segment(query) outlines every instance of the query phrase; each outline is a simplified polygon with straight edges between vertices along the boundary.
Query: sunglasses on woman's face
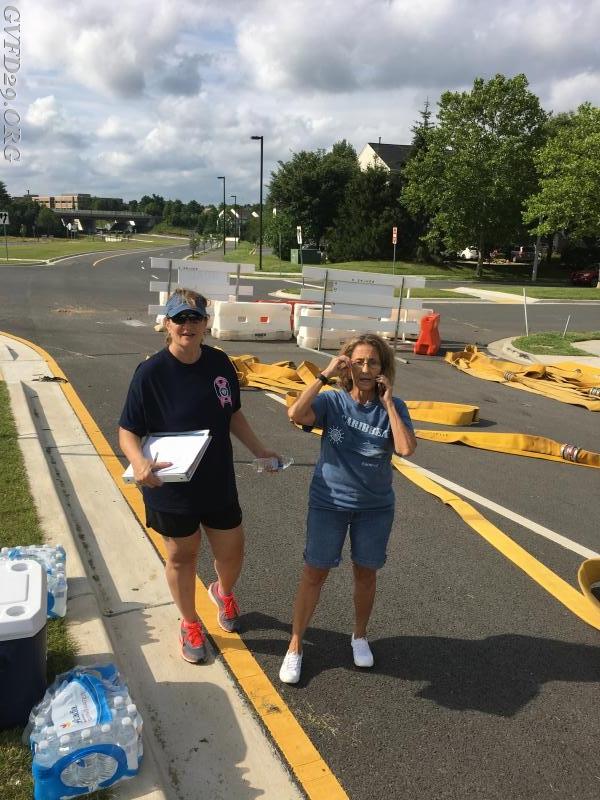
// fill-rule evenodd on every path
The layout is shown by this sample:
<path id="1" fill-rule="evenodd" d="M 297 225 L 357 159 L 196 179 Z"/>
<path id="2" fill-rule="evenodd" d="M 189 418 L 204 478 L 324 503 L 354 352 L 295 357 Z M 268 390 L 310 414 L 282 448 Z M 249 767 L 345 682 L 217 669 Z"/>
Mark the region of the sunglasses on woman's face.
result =
<path id="1" fill-rule="evenodd" d="M 197 323 L 201 322 L 205 317 L 200 316 L 196 314 L 186 313 L 181 313 L 172 318 L 171 317 L 171 321 L 177 325 L 181 325 L 192 322 Z"/>

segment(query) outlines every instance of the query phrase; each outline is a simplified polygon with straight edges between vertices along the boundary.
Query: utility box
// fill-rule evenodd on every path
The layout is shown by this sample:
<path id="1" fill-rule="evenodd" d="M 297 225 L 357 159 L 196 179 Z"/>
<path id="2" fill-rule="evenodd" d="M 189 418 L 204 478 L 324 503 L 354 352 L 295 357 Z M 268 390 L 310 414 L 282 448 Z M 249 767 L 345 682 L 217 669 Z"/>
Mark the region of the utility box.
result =
<path id="1" fill-rule="evenodd" d="M 321 264 L 321 250 L 304 248 L 302 251 L 302 264 Z M 292 264 L 301 264 L 299 249 L 290 249 L 290 260 Z"/>
<path id="2" fill-rule="evenodd" d="M 47 604 L 46 571 L 37 561 L 28 560 L 0 560 L 0 730 L 18 726 L 25 726 L 32 708 L 43 696 L 46 690 L 47 632 L 46 626 Z"/>

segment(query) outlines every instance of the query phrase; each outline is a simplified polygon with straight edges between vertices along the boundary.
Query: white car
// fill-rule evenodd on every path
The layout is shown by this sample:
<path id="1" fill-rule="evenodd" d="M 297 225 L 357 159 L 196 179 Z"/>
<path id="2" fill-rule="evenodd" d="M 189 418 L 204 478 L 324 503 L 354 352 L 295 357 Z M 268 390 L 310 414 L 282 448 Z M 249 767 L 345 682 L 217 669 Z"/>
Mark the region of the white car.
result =
<path id="1" fill-rule="evenodd" d="M 478 260 L 479 256 L 479 250 L 473 246 L 466 247 L 466 248 L 458 253 L 459 258 L 467 260 Z"/>

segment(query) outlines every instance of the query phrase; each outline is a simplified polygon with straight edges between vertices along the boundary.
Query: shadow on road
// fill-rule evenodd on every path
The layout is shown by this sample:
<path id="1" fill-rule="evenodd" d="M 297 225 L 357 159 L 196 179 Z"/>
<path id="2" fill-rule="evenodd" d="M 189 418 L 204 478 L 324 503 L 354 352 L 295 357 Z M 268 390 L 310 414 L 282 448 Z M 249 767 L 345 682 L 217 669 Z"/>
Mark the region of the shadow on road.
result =
<path id="1" fill-rule="evenodd" d="M 542 686 L 551 681 L 582 682 L 600 682 L 600 648 L 549 639 L 511 634 L 506 634 L 475 640 L 428 636 L 399 636 L 371 641 L 376 663 L 368 674 L 389 676 L 406 681 L 426 682 L 417 695 L 452 710 L 473 710 L 504 717 L 511 717 L 538 695 Z M 349 663 L 349 636 L 318 628 L 309 628 L 305 638 L 303 671 L 299 686 L 307 686 L 319 673 L 336 668 L 356 669 Z M 244 616 L 246 645 L 254 652 L 284 656 L 291 627 L 272 617 L 258 613 L 251 613 Z M 285 635 L 280 639 L 252 639 L 251 633 L 258 630 L 279 631 Z"/>

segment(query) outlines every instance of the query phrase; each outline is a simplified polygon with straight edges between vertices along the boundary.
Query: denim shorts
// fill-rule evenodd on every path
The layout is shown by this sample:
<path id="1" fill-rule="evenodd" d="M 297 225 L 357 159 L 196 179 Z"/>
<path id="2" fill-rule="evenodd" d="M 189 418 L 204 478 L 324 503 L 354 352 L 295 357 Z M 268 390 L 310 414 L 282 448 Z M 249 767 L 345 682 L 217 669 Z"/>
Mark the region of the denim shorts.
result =
<path id="1" fill-rule="evenodd" d="M 363 510 L 327 509 L 309 506 L 307 521 L 307 537 L 304 558 L 307 564 L 316 568 L 328 569 L 339 565 L 345 539 L 349 529 L 352 561 L 357 565 L 372 569 L 379 569 L 386 563 L 387 547 L 393 523 L 395 507 L 393 505 L 383 508 Z"/>

